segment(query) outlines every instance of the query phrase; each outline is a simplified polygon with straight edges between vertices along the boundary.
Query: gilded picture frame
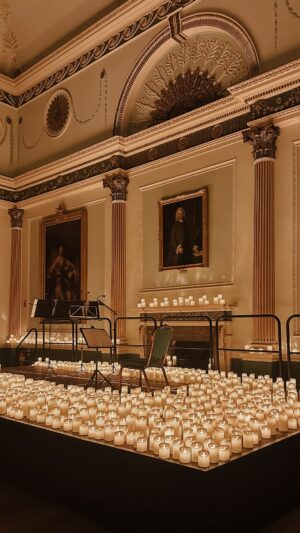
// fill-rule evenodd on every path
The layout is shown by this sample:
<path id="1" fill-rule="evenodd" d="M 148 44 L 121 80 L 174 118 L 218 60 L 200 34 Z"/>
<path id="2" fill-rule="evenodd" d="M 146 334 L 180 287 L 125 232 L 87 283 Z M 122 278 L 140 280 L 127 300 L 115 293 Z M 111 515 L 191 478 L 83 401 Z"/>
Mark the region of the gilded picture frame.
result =
<path id="1" fill-rule="evenodd" d="M 160 200 L 159 203 L 159 270 L 184 269 L 196 267 L 207 267 L 209 264 L 208 249 L 208 188 L 204 187 L 196 191 L 190 192 Z"/>
<path id="2" fill-rule="evenodd" d="M 40 298 L 45 299 L 49 299 L 56 298 L 60 300 L 74 301 L 85 300 L 87 296 L 87 211 L 83 208 L 70 211 L 66 211 L 59 207 L 55 215 L 51 215 L 43 218 L 40 224 Z"/>

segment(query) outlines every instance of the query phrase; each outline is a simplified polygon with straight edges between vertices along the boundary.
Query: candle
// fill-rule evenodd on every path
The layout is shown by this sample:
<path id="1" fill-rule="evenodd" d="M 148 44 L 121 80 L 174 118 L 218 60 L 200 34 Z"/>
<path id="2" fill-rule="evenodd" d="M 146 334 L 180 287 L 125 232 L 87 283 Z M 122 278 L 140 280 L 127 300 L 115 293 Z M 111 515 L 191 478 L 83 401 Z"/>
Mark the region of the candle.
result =
<path id="1" fill-rule="evenodd" d="M 52 424 L 51 424 L 53 429 L 58 429 L 60 428 L 62 423 L 61 418 L 60 416 L 54 416 L 52 420 Z"/>
<path id="2" fill-rule="evenodd" d="M 166 442 L 161 442 L 159 445 L 158 450 L 158 454 L 160 459 L 164 459 L 165 460 L 170 458 L 171 448 L 170 444 Z"/>
<path id="3" fill-rule="evenodd" d="M 288 416 L 284 413 L 279 413 L 279 423 L 278 428 L 280 432 L 287 432 L 288 430 Z"/>
<path id="4" fill-rule="evenodd" d="M 87 423 L 84 423 L 80 425 L 79 430 L 79 434 L 83 436 L 88 435 L 88 431 L 89 427 Z"/>
<path id="5" fill-rule="evenodd" d="M 210 455 L 208 451 L 203 450 L 198 452 L 198 466 L 201 468 L 206 468 L 210 466 Z"/>
<path id="6" fill-rule="evenodd" d="M 72 419 L 68 418 L 66 418 L 63 423 L 63 430 L 66 431 L 72 431 L 73 424 Z"/>
<path id="7" fill-rule="evenodd" d="M 104 429 L 104 440 L 108 442 L 112 442 L 114 439 L 114 425 L 112 424 L 105 424 Z"/>
<path id="8" fill-rule="evenodd" d="M 126 444 L 130 446 L 133 446 L 135 442 L 135 432 L 133 431 L 128 431 L 126 438 Z"/>
<path id="9" fill-rule="evenodd" d="M 147 452 L 148 446 L 147 442 L 147 438 L 145 437 L 139 437 L 137 438 L 136 447 L 137 451 L 141 453 L 146 452 Z M 159 436 L 158 438 L 160 438 Z"/>
<path id="10" fill-rule="evenodd" d="M 181 446 L 179 450 L 179 459 L 180 463 L 185 464 L 189 464 L 191 461 L 191 449 L 187 447 L 183 446 Z"/>
<path id="11" fill-rule="evenodd" d="M 225 462 L 229 461 L 230 459 L 231 454 L 231 450 L 229 445 L 221 445 L 219 448 L 219 457 L 220 461 Z"/>
<path id="12" fill-rule="evenodd" d="M 22 408 L 16 408 L 15 413 L 15 418 L 16 420 L 20 420 L 24 418 L 23 417 L 24 413 Z"/>
<path id="13" fill-rule="evenodd" d="M 272 435 L 271 427 L 264 425 L 262 426 L 261 427 L 261 431 L 262 439 L 270 439 Z"/>
<path id="14" fill-rule="evenodd" d="M 231 441 L 232 453 L 241 453 L 242 451 L 242 446 L 243 440 L 241 435 L 235 435 L 233 434 L 231 438 Z"/>
<path id="15" fill-rule="evenodd" d="M 297 429 L 297 419 L 292 417 L 293 418 L 288 418 L 288 429 L 294 430 Z"/>
<path id="16" fill-rule="evenodd" d="M 29 410 L 29 420 L 34 421 L 36 421 L 38 412 L 38 409 L 35 407 L 34 407 Z"/>
<path id="17" fill-rule="evenodd" d="M 124 445 L 125 441 L 125 436 L 124 431 L 119 430 L 114 432 L 114 445 L 120 446 Z"/>
<path id="18" fill-rule="evenodd" d="M 203 444 L 205 438 L 207 438 L 208 434 L 208 432 L 206 428 L 199 428 L 197 431 L 196 435 L 196 439 L 199 443 Z"/>
<path id="19" fill-rule="evenodd" d="M 173 450 L 172 455 L 173 453 L 173 459 L 179 459 L 180 455 L 180 448 L 181 448 L 183 444 L 181 440 L 177 439 L 176 438 L 173 442 Z"/>
<path id="20" fill-rule="evenodd" d="M 252 431 L 247 430 L 243 432 L 243 447 L 248 449 L 253 448 L 253 436 Z"/>
<path id="21" fill-rule="evenodd" d="M 104 440 L 105 433 L 105 429 L 104 426 L 97 425 L 96 427 L 95 425 L 95 431 L 94 438 L 97 440 Z"/>
<path id="22" fill-rule="evenodd" d="M 214 431 L 213 432 L 213 438 L 216 443 L 217 444 L 219 445 L 221 441 L 225 436 L 225 433 L 223 429 L 219 427 L 215 427 Z"/>
<path id="23" fill-rule="evenodd" d="M 5 400 L 1 400 L 0 403 L 0 415 L 5 414 L 6 414 L 7 404 Z"/>
<path id="24" fill-rule="evenodd" d="M 159 447 L 159 445 L 162 441 L 163 443 L 163 437 L 160 435 L 155 435 L 153 441 L 153 450 L 154 454 L 158 455 Z"/>
<path id="25" fill-rule="evenodd" d="M 73 419 L 72 432 L 75 433 L 79 433 L 79 429 L 82 421 L 80 417 L 76 417 Z"/>
<path id="26" fill-rule="evenodd" d="M 202 449 L 202 445 L 198 442 L 194 442 L 191 447 L 192 451 L 192 462 L 198 463 L 198 457 L 199 451 L 203 450 Z"/>
<path id="27" fill-rule="evenodd" d="M 213 442 L 208 443 L 208 447 L 207 451 L 209 452 L 210 460 L 211 463 L 217 463 L 219 460 L 219 446 Z"/>

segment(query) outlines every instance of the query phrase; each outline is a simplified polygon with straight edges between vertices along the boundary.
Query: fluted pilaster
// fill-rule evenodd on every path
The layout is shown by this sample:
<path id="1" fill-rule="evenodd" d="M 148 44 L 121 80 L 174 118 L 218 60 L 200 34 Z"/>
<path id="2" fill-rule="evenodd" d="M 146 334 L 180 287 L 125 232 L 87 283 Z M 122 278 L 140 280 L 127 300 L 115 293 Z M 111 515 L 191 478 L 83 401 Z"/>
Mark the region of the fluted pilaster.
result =
<path id="1" fill-rule="evenodd" d="M 8 212 L 11 218 L 11 257 L 10 280 L 9 318 L 8 333 L 9 336 L 13 335 L 18 338 L 20 337 L 21 333 L 21 262 L 22 240 L 22 227 L 24 211 L 23 209 L 18 209 L 16 205 L 13 208 L 8 210 Z"/>
<path id="2" fill-rule="evenodd" d="M 127 190 L 129 179 L 127 175 L 123 170 L 104 179 L 103 182 L 104 187 L 109 187 L 111 191 L 112 203 L 112 264 L 111 287 L 111 303 L 112 307 L 116 312 L 118 316 L 126 316 L 126 210 Z M 118 326 L 118 330 L 117 334 L 119 338 L 124 340 L 126 337 L 126 322 L 120 321 Z"/>
<path id="3" fill-rule="evenodd" d="M 274 127 L 272 123 L 267 123 L 258 128 L 251 128 L 243 133 L 244 141 L 253 145 L 254 169 L 254 235 L 253 270 L 253 314 L 275 314 L 275 240 L 274 209 L 274 162 L 276 150 L 276 140 L 279 134 L 279 128 Z M 275 343 L 275 323 L 274 319 L 253 319 L 253 343 Z"/>

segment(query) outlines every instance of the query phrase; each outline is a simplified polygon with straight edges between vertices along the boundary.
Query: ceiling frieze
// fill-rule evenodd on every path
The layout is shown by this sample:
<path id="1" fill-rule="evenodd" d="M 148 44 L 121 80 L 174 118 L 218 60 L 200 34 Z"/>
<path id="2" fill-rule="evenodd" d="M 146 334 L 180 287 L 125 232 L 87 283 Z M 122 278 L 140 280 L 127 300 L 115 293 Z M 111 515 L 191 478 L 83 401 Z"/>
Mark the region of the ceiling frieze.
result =
<path id="1" fill-rule="evenodd" d="M 137 20 L 105 40 L 99 43 L 91 49 L 81 55 L 60 68 L 56 71 L 32 86 L 32 76 L 28 77 L 27 84 L 28 88 L 19 94 L 11 93 L 4 89 L 0 90 L 0 102 L 4 103 L 10 106 L 18 108 L 25 104 L 82 70 L 128 42 L 135 37 L 151 28 L 165 19 L 177 10 L 195 2 L 197 0 L 169 0 L 152 11 L 147 13 Z M 18 77 L 14 80 L 9 80 L 14 87 L 18 87 Z"/>

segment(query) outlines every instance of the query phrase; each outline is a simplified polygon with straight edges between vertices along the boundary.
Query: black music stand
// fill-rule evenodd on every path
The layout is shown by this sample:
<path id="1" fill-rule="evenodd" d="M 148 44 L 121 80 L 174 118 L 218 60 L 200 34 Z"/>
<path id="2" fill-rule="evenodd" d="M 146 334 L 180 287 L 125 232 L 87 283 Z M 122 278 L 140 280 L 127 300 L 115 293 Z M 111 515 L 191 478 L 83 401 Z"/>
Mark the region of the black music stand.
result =
<path id="1" fill-rule="evenodd" d="M 85 387 L 86 388 L 93 386 L 93 382 L 96 390 L 98 386 L 98 378 L 99 376 L 103 379 L 101 380 L 100 385 L 105 381 L 110 387 L 114 388 L 114 387 L 107 377 L 103 375 L 99 369 L 98 370 L 99 351 L 100 348 L 108 348 L 112 351 L 113 345 L 112 340 L 106 330 L 102 328 L 96 328 L 93 327 L 89 328 L 80 328 L 81 333 L 86 343 L 88 348 L 92 348 L 96 349 L 96 367 L 93 373 Z"/>

